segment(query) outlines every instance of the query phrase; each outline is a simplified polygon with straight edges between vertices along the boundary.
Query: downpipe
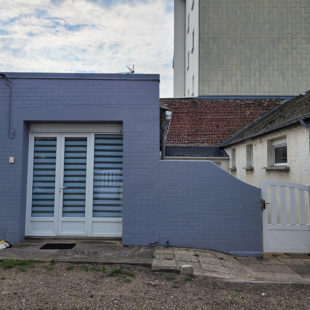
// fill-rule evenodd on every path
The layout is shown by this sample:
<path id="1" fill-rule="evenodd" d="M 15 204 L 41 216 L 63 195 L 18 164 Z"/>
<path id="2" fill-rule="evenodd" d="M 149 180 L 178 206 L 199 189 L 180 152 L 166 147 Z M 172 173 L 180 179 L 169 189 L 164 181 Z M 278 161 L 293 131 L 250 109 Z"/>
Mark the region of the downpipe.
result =
<path id="1" fill-rule="evenodd" d="M 5 81 L 5 85 L 9 88 L 9 99 L 8 116 L 8 135 L 9 139 L 14 139 L 15 137 L 15 129 L 12 128 L 12 85 L 11 85 L 12 83 L 11 79 L 9 77 L 2 73 L 0 73 L 0 77 L 1 75 Z"/>

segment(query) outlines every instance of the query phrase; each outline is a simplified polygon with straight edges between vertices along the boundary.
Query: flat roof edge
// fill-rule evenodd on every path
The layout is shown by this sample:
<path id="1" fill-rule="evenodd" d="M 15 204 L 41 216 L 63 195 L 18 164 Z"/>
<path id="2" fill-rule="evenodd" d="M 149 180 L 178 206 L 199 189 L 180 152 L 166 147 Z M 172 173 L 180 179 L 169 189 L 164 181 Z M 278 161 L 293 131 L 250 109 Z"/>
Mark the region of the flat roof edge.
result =
<path id="1" fill-rule="evenodd" d="M 135 80 L 156 81 L 160 81 L 160 74 L 141 74 L 119 73 L 111 73 L 107 74 L 97 73 L 54 73 L 32 72 L 0 72 L 0 75 L 4 75 L 9 78 L 16 79 L 68 79 L 91 80 Z"/>

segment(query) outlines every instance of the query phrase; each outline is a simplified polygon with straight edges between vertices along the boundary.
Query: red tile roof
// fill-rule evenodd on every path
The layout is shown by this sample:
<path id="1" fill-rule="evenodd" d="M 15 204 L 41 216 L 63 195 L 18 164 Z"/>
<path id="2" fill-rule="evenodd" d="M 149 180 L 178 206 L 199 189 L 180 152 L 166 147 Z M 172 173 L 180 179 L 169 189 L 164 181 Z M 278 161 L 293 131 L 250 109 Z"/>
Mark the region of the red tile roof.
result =
<path id="1" fill-rule="evenodd" d="M 169 145 L 218 145 L 230 137 L 236 132 L 273 108 L 281 103 L 283 99 L 227 99 L 178 99 L 171 98 L 160 100 L 161 104 L 169 108 L 172 112 L 172 118 L 168 133 L 166 144 Z"/>

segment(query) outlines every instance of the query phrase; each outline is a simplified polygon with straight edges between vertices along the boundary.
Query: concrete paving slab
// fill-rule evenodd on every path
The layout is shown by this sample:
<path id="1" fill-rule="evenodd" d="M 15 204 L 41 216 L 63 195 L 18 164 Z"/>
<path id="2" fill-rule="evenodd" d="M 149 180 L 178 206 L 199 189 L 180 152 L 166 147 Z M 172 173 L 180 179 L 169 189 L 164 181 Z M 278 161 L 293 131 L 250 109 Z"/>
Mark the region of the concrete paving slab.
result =
<path id="1" fill-rule="evenodd" d="M 200 260 L 206 258 L 206 259 L 213 258 L 217 258 L 216 253 L 217 252 L 211 251 L 207 251 L 199 250 L 201 251 L 195 251 L 195 253 L 197 252 L 198 255 L 199 253 L 199 258 Z"/>
<path id="2" fill-rule="evenodd" d="M 157 258 L 154 258 L 152 264 L 152 271 L 162 271 L 175 272 L 179 273 L 180 271 L 180 267 L 176 265 L 176 264 L 175 260 L 155 259 Z"/>
<path id="3" fill-rule="evenodd" d="M 219 259 L 218 259 L 214 257 L 209 257 L 211 258 L 201 256 L 199 257 L 199 261 L 203 266 L 204 264 L 209 265 L 216 265 L 221 264 Z"/>
<path id="4" fill-rule="evenodd" d="M 171 254 L 169 264 L 163 259 L 155 261 L 157 270 L 162 270 L 174 268 L 180 268 L 181 265 L 188 264 L 193 266 L 194 275 L 198 275 L 223 278 L 228 281 L 239 282 L 258 282 L 281 283 L 295 283 L 310 284 L 310 264 L 308 265 L 310 259 L 306 260 L 305 256 L 292 257 L 288 255 L 267 255 L 266 258 L 244 257 L 236 257 L 229 255 L 212 251 L 202 250 L 195 250 L 178 248 L 174 248 L 174 258 Z M 159 253 L 159 257 L 168 257 L 162 253 L 170 254 L 171 252 L 160 249 Z M 197 260 L 198 262 L 193 261 L 193 255 Z M 154 253 L 157 258 L 157 248 Z M 199 255 L 194 256 L 195 252 Z M 297 268 L 292 268 L 297 266 Z"/>
<path id="5" fill-rule="evenodd" d="M 310 259 L 299 258 L 285 257 L 280 257 L 276 259 L 282 262 L 280 263 L 283 263 L 289 265 L 293 265 L 310 266 Z"/>
<path id="6" fill-rule="evenodd" d="M 176 260 L 185 260 L 189 262 L 198 262 L 199 253 L 194 253 L 194 251 L 185 251 L 179 250 L 181 251 L 176 251 L 174 254 Z"/>
<path id="7" fill-rule="evenodd" d="M 81 263 L 96 263 L 121 264 L 129 264 L 136 265 L 151 266 L 154 248 L 150 247 L 131 246 L 123 246 L 120 241 L 113 241 L 109 242 L 105 239 L 88 240 L 62 239 L 49 239 L 47 240 L 43 239 L 26 240 L 12 247 L 0 251 L 0 259 L 10 258 L 19 259 L 30 259 L 40 261 L 44 261 L 53 259 L 57 261 Z M 73 249 L 63 250 L 41 250 L 40 247 L 47 243 L 76 243 L 76 245 Z"/>
<path id="8" fill-rule="evenodd" d="M 283 264 L 283 262 L 277 258 L 263 258 L 265 259 L 261 259 L 260 262 L 261 264 L 266 265 L 272 265 L 276 264 L 281 265 Z"/>
<path id="9" fill-rule="evenodd" d="M 301 277 L 305 280 L 309 280 L 310 282 L 310 266 L 295 265 L 291 265 L 290 268 Z"/>
<path id="10" fill-rule="evenodd" d="M 235 257 L 225 254 L 213 251 L 182 248 L 178 248 L 127 246 L 123 246 L 120 241 L 101 239 L 91 240 L 61 239 L 35 239 L 33 240 L 27 240 L 11 248 L 0 250 L 0 260 L 5 258 L 24 259 L 31 259 L 41 261 L 47 261 L 53 259 L 56 261 L 80 263 L 128 264 L 135 265 L 151 266 L 154 271 L 163 271 L 180 272 L 181 265 L 192 265 L 193 269 L 194 275 L 198 275 L 223 278 L 228 281 L 287 283 L 297 283 L 310 284 L 310 257 L 306 255 L 268 255 L 261 259 L 250 257 Z M 77 243 L 73 249 L 61 250 L 40 250 L 41 246 L 46 243 Z"/>

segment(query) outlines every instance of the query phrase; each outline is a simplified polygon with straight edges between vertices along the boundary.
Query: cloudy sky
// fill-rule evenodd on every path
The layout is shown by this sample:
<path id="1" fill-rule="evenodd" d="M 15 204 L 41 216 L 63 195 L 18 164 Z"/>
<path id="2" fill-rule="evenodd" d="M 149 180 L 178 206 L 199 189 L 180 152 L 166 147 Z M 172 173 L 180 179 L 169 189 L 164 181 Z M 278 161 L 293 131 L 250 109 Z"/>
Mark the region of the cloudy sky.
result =
<path id="1" fill-rule="evenodd" d="M 127 66 L 135 65 L 136 73 L 159 73 L 161 77 L 161 97 L 172 97 L 172 83 L 173 73 L 172 69 L 173 47 L 173 0 L 0 0 L 0 72 L 69 72 L 118 73 L 128 72 Z"/>

